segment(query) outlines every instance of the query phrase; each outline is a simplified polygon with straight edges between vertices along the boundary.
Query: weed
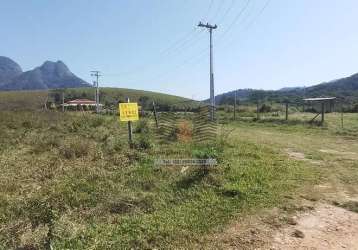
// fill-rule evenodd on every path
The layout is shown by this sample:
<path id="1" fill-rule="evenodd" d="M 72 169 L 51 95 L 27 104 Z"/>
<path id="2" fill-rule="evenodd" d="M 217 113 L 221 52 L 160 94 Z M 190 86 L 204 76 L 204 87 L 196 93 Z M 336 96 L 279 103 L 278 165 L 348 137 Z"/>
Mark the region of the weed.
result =
<path id="1" fill-rule="evenodd" d="M 344 208 L 350 211 L 358 213 L 358 202 L 354 201 L 349 201 L 347 202 L 346 202 L 340 205 L 340 207 Z"/>
<path id="2" fill-rule="evenodd" d="M 65 141 L 60 147 L 60 152 L 65 159 L 70 159 L 83 157 L 88 155 L 91 150 L 92 152 L 93 148 L 93 144 L 90 143 L 86 140 L 73 140 L 69 141 Z"/>
<path id="3" fill-rule="evenodd" d="M 140 135 L 139 138 L 136 139 L 134 143 L 134 147 L 138 149 L 143 149 L 145 150 L 153 148 L 153 144 L 154 145 L 151 138 L 147 135 Z"/>
<path id="4" fill-rule="evenodd" d="M 150 129 L 148 120 L 140 120 L 139 123 L 138 121 L 134 130 L 134 133 L 139 133 L 146 134 L 150 133 Z"/>

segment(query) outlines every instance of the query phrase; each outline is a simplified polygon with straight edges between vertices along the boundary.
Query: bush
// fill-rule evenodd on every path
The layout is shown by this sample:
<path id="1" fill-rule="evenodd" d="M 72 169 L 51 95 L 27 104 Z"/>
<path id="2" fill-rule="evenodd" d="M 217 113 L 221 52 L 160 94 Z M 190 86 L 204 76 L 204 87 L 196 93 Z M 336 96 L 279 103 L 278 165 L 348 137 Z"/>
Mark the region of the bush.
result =
<path id="1" fill-rule="evenodd" d="M 270 105 L 264 104 L 260 107 L 259 112 L 262 113 L 266 113 L 271 112 L 272 108 Z"/>
<path id="2" fill-rule="evenodd" d="M 151 149 L 153 147 L 153 143 L 148 135 L 143 135 L 141 136 L 135 141 L 134 146 L 135 148 L 140 149 Z"/>
<path id="3" fill-rule="evenodd" d="M 124 145 L 123 140 L 122 140 L 118 137 L 113 136 L 109 136 L 105 142 L 104 147 L 104 148 L 107 153 L 111 153 L 118 152 L 123 149 Z"/>
<path id="4" fill-rule="evenodd" d="M 89 126 L 94 127 L 92 128 L 96 128 L 99 127 L 103 125 L 105 121 L 103 117 L 99 116 L 95 116 L 94 118 L 89 119 Z"/>
<path id="5" fill-rule="evenodd" d="M 207 146 L 209 147 L 204 147 L 196 149 L 195 148 L 192 152 L 193 157 L 200 159 L 214 159 L 218 158 L 219 154 L 217 149 L 216 148 L 212 146 Z"/>
<path id="6" fill-rule="evenodd" d="M 36 137 L 36 138 L 31 140 L 32 146 L 32 152 L 37 154 L 42 153 L 48 151 L 52 148 L 57 148 L 60 146 L 61 140 L 59 136 L 51 135 L 53 134 L 49 135 L 46 134 L 46 135 Z"/>
<path id="7" fill-rule="evenodd" d="M 143 119 L 138 122 L 134 131 L 134 133 L 148 133 L 150 132 L 149 125 L 147 120 L 146 120 Z"/>
<path id="8" fill-rule="evenodd" d="M 87 156 L 92 148 L 89 142 L 87 141 L 79 140 L 75 140 L 77 141 L 72 141 L 68 143 L 66 143 L 60 147 L 60 153 L 67 159 L 79 158 L 82 157 Z"/>
<path id="9" fill-rule="evenodd" d="M 187 121 L 183 121 L 178 124 L 178 125 L 176 133 L 176 138 L 181 142 L 188 142 L 192 140 L 193 134 L 193 128 L 191 124 Z"/>

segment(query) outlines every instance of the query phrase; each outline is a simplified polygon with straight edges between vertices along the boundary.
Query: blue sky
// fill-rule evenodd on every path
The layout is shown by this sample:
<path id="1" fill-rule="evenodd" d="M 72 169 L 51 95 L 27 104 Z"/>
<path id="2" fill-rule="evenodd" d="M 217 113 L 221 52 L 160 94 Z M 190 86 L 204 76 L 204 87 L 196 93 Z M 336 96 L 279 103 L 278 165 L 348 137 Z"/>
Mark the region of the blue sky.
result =
<path id="1" fill-rule="evenodd" d="M 46 60 L 63 60 L 75 74 L 91 83 L 90 70 L 102 70 L 101 86 L 107 86 L 142 89 L 169 93 L 197 99 L 207 98 L 209 94 L 209 78 L 208 33 L 195 27 L 200 20 L 218 24 L 219 28 L 214 32 L 215 84 L 216 94 L 240 88 L 276 89 L 288 86 L 307 86 L 358 73 L 358 14 L 358 1 L 353 0 L 240 0 L 63 0 L 0 0 L 1 45 L 0 54 L 10 57 L 19 63 L 25 70 L 29 70 L 41 64 Z"/>

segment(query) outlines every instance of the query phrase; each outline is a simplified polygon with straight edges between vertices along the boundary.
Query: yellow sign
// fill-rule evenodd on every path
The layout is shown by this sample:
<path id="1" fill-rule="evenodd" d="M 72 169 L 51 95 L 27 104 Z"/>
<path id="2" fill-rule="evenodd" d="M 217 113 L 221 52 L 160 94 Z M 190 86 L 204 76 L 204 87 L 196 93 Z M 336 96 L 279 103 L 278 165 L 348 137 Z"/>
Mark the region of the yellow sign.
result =
<path id="1" fill-rule="evenodd" d="M 139 120 L 138 104 L 136 103 L 120 103 L 119 106 L 119 111 L 120 121 L 126 122 L 131 121 L 135 121 Z"/>

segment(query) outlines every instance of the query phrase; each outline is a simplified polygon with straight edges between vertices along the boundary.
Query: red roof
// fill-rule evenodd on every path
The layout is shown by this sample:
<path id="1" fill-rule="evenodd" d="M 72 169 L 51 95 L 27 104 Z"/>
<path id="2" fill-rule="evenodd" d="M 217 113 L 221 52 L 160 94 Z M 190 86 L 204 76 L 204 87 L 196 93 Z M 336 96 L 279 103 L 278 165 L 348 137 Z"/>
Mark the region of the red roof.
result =
<path id="1" fill-rule="evenodd" d="M 79 105 L 84 104 L 96 104 L 96 102 L 92 100 L 86 99 L 75 99 L 77 100 L 68 101 L 67 104 L 75 104 Z"/>

